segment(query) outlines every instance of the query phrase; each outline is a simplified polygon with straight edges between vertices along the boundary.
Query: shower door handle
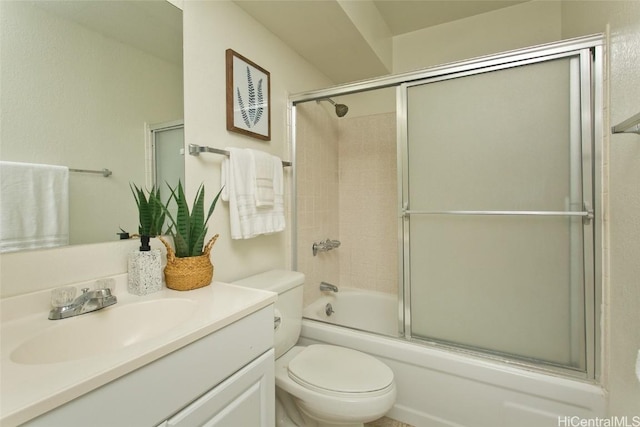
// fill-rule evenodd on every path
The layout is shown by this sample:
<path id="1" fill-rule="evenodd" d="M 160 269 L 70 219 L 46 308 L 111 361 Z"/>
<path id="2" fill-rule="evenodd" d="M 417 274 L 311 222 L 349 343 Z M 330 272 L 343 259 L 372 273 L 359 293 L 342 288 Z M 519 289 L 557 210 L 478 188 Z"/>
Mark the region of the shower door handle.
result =
<path id="1" fill-rule="evenodd" d="M 594 216 L 593 210 L 588 208 L 588 203 L 585 201 L 585 211 L 459 211 L 455 210 L 449 211 L 430 211 L 408 210 L 403 211 L 403 216 L 414 215 L 497 215 L 508 216 L 512 215 L 521 216 L 573 216 L 584 217 L 586 221 L 590 221 Z"/>
<path id="2" fill-rule="evenodd" d="M 583 218 L 583 224 L 585 225 L 589 225 L 589 224 L 594 218 L 594 211 L 591 205 L 588 201 L 584 201 L 583 204 L 583 208 L 586 214 Z"/>

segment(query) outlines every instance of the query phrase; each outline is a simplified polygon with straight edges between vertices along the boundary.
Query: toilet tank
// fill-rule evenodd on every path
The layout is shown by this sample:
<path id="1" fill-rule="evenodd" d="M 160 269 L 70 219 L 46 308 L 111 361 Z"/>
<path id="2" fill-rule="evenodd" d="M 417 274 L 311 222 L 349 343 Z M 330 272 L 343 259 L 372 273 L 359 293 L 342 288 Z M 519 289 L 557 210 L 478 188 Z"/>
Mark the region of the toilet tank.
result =
<path id="1" fill-rule="evenodd" d="M 276 359 L 286 352 L 296 344 L 300 335 L 301 329 L 303 302 L 303 286 L 305 278 L 304 274 L 298 272 L 286 270 L 273 270 L 258 274 L 233 282 L 236 285 L 270 291 L 278 293 L 278 298 L 274 305 L 275 311 L 275 355 Z"/>

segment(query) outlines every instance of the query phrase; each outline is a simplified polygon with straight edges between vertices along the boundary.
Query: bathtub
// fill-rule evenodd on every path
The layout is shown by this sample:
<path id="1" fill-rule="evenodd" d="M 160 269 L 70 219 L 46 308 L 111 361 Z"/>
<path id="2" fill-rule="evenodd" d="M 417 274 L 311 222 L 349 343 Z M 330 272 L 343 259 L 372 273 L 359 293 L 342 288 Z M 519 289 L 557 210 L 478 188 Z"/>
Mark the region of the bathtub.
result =
<path id="1" fill-rule="evenodd" d="M 397 336 L 397 305 L 395 297 L 373 292 L 342 289 L 338 293 L 323 297 L 305 308 L 300 344 L 325 343 L 352 348 L 375 356 L 387 364 L 394 372 L 398 393 L 396 403 L 387 416 L 420 427 L 464 426 L 469 427 L 551 427 L 599 424 L 581 424 L 604 418 L 606 414 L 605 393 L 598 384 L 558 376 L 468 354 L 407 341 Z M 326 303 L 330 303 L 335 311 L 330 317 L 325 314 Z M 372 325 L 378 333 L 366 332 Z M 328 322 L 338 322 L 345 327 Z"/>
<path id="2" fill-rule="evenodd" d="M 386 293 L 371 291 L 365 291 L 353 288 L 341 288 L 338 293 L 332 293 L 323 296 L 305 308 L 303 313 L 304 317 L 360 330 L 373 332 L 384 335 L 398 336 L 398 302 L 396 296 Z M 331 304 L 333 313 L 326 313 L 327 304 Z"/>

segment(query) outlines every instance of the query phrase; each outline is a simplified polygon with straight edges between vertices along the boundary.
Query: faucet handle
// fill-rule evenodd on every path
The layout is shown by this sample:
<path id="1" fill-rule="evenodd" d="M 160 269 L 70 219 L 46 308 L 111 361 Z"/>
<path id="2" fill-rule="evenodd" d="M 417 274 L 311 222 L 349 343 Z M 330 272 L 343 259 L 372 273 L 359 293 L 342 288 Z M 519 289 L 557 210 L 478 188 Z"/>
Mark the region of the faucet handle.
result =
<path id="1" fill-rule="evenodd" d="M 97 289 L 93 291 L 93 295 L 97 298 L 108 298 L 112 297 L 112 294 L 110 289 L 108 288 L 104 288 L 100 289 Z"/>
<path id="2" fill-rule="evenodd" d="M 76 287 L 66 286 L 68 287 L 63 287 L 52 290 L 51 295 L 51 305 L 54 307 L 62 307 L 70 305 L 74 300 L 76 293 Z"/>
<path id="3" fill-rule="evenodd" d="M 111 278 L 107 278 L 105 279 L 98 279 L 96 282 L 95 286 L 95 290 L 108 289 L 113 293 L 113 292 L 115 288 L 115 279 Z"/>

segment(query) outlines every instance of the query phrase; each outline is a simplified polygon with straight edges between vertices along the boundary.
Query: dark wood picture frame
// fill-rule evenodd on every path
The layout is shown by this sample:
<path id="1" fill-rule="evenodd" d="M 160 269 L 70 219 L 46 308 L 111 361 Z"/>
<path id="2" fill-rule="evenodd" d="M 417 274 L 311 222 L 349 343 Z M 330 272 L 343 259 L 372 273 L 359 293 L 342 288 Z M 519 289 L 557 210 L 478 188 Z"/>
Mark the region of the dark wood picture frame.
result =
<path id="1" fill-rule="evenodd" d="M 227 130 L 267 141 L 271 140 L 271 130 L 270 73 L 250 60 L 231 49 L 226 49 L 226 116 Z"/>

